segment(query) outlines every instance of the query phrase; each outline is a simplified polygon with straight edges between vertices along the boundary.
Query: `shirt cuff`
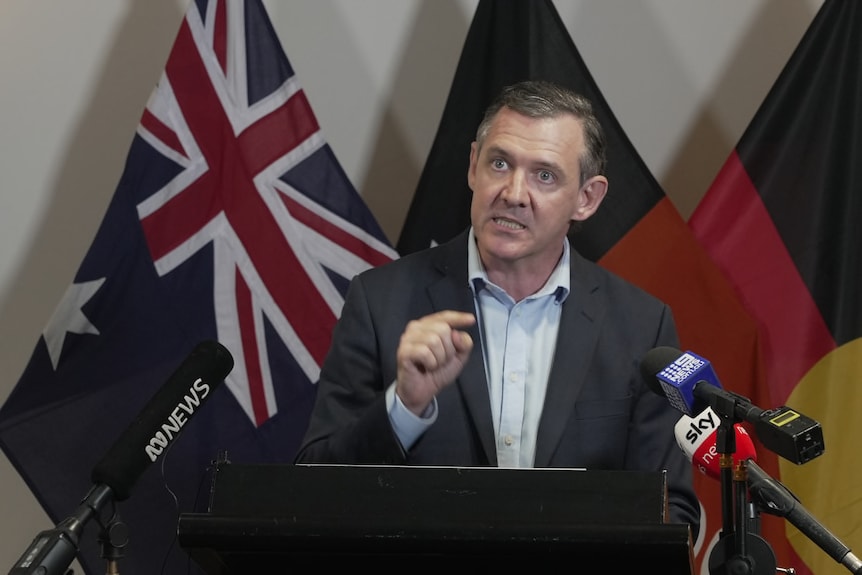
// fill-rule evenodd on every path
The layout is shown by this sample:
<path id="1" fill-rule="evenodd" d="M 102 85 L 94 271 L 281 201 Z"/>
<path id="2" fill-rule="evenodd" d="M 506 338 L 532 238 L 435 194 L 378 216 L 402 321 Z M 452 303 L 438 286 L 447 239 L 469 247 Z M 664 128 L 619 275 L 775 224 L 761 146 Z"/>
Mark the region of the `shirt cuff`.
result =
<path id="1" fill-rule="evenodd" d="M 436 397 L 430 403 L 421 416 L 417 416 L 407 408 L 395 392 L 395 383 L 387 387 L 385 399 L 390 422 L 394 432 L 405 450 L 409 450 L 418 438 L 436 421 L 438 413 Z"/>

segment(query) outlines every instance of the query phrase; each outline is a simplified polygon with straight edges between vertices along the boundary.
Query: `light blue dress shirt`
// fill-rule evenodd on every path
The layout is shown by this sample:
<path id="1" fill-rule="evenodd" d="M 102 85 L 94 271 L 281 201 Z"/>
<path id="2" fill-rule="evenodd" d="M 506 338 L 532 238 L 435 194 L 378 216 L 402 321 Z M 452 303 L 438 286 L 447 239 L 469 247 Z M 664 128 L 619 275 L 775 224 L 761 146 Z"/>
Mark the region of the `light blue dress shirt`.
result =
<path id="1" fill-rule="evenodd" d="M 479 257 L 472 228 L 468 242 L 468 277 L 473 291 L 492 412 L 496 442 L 498 467 L 533 467 L 536 436 L 555 348 L 562 305 L 570 290 L 570 250 L 568 241 L 564 241 L 563 256 L 544 286 L 534 294 L 516 303 L 502 288 L 490 282 Z M 386 391 L 387 404 L 393 428 L 403 447 L 407 450 L 437 418 L 436 399 L 420 417 L 407 410 L 396 394 L 394 383 Z"/>

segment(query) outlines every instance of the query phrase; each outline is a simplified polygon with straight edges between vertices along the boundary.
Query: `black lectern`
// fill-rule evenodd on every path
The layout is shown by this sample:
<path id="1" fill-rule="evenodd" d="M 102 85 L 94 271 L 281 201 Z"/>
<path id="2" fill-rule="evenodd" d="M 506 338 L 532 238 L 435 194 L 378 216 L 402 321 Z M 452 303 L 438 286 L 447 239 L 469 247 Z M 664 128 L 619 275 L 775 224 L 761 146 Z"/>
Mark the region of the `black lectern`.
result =
<path id="1" fill-rule="evenodd" d="M 384 570 L 407 566 L 480 565 L 491 567 L 570 567 L 602 566 L 599 572 L 642 571 L 692 575 L 693 565 L 688 525 L 666 524 L 666 487 L 664 473 L 547 469 L 310 465 L 254 465 L 223 463 L 216 468 L 208 512 L 181 514 L 178 526 L 179 543 L 209 575 L 279 572 L 298 566 L 365 565 Z"/>

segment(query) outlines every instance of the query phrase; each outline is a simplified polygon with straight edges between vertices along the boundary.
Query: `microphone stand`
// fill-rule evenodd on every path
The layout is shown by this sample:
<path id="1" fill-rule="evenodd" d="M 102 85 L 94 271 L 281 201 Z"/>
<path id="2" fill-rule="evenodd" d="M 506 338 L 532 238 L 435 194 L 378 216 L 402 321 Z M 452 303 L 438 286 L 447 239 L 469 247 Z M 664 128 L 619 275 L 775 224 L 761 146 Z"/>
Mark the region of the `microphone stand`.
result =
<path id="1" fill-rule="evenodd" d="M 720 417 L 720 423 L 717 431 L 716 446 L 719 454 L 722 508 L 722 530 L 718 542 L 709 555 L 709 575 L 774 575 L 777 570 L 775 555 L 767 542 L 757 534 L 749 531 L 747 470 L 745 464 L 734 466 L 733 455 L 736 450 L 736 432 L 733 425 L 739 421 L 735 417 L 735 401 L 729 397 L 715 398 L 713 409 Z M 754 521 L 751 526 L 756 527 L 758 522 Z"/>
<path id="2" fill-rule="evenodd" d="M 75 512 L 51 529 L 39 533 L 21 557 L 9 571 L 9 575 L 69 575 L 73 572 L 69 567 L 79 551 L 79 541 L 87 523 L 95 517 L 101 529 L 99 538 L 103 545 L 102 557 L 108 560 L 107 575 L 118 575 L 116 560 L 122 556 L 122 550 L 125 546 L 125 525 L 119 521 L 119 516 L 115 509 L 109 522 L 102 522 L 98 515 L 108 503 L 114 504 L 114 496 L 111 488 L 103 484 L 97 484 L 92 487 Z"/>
<path id="3" fill-rule="evenodd" d="M 101 557 L 106 560 L 106 575 L 120 575 L 118 560 L 125 556 L 124 551 L 129 541 L 129 534 L 127 525 L 120 518 L 119 513 L 116 509 L 110 519 L 106 523 L 99 522 L 101 528 L 98 540 L 101 546 Z"/>

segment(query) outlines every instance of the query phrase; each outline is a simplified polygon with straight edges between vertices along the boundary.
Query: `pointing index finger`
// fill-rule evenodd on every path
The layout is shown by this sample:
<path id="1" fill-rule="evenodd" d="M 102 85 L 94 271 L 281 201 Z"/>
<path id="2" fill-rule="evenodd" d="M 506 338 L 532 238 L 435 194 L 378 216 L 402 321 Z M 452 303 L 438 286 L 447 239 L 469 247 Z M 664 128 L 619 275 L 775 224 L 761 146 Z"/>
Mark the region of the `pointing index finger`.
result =
<path id="1" fill-rule="evenodd" d="M 434 314 L 436 318 L 446 323 L 453 328 L 461 328 L 468 327 L 474 324 L 476 320 L 475 315 L 471 313 L 452 310 L 445 310 Z"/>

